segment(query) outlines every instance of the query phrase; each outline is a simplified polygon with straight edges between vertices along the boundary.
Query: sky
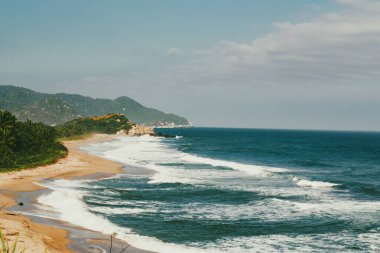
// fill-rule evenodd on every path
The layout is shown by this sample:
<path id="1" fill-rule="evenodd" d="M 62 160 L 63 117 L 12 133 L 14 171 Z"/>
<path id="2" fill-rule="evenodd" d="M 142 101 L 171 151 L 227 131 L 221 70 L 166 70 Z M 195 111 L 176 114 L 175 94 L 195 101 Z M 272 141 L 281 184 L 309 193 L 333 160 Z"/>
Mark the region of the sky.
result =
<path id="1" fill-rule="evenodd" d="M 0 5 L 0 84 L 11 84 L 49 93 L 64 92 L 104 98 L 115 98 L 119 96 L 128 96 L 147 106 L 184 116 L 197 126 L 303 129 L 360 130 L 380 131 L 380 0 L 163 0 L 90 0 L 1 0 Z"/>

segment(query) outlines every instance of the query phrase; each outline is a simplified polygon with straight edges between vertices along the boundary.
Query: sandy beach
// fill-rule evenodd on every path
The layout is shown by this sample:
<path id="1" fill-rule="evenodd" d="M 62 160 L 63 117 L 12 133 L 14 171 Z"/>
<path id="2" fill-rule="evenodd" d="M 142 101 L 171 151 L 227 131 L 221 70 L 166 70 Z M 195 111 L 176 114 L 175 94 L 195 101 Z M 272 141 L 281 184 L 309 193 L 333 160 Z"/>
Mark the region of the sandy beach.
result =
<path id="1" fill-rule="evenodd" d="M 79 148 L 91 143 L 102 142 L 112 140 L 113 135 L 96 134 L 85 139 L 63 142 L 69 151 L 68 156 L 51 165 L 13 172 L 5 173 L 1 174 L 0 181 L 0 225 L 4 235 L 8 241 L 9 245 L 18 237 L 19 239 L 18 250 L 22 250 L 25 246 L 27 252 L 44 252 L 45 248 L 48 252 L 75 252 L 68 246 L 70 242 L 69 231 L 60 227 L 55 226 L 46 222 L 40 223 L 32 221 L 29 217 L 12 212 L 8 209 L 17 205 L 17 198 L 24 193 L 36 191 L 44 189 L 36 183 L 46 179 L 53 178 L 55 179 L 60 178 L 69 179 L 88 176 L 107 177 L 122 172 L 123 164 L 96 157 L 82 152 Z"/>

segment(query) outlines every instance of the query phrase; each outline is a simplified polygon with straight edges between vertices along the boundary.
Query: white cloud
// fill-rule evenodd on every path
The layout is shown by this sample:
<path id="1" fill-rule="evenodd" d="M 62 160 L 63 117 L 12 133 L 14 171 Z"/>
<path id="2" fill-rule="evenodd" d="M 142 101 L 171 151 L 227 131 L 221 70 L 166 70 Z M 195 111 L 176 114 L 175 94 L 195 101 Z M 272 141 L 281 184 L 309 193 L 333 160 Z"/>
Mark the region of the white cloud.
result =
<path id="1" fill-rule="evenodd" d="M 283 22 L 274 24 L 274 29 L 271 33 L 247 43 L 232 41 L 222 41 L 210 48 L 197 51 L 191 56 L 187 53 L 183 60 L 189 62 L 182 64 L 173 61 L 172 65 L 157 65 L 149 71 L 145 70 L 134 74 L 124 74 L 118 77 L 105 77 L 87 78 L 87 87 L 97 87 L 107 84 L 107 90 L 102 96 L 125 93 L 148 105 L 160 105 L 160 109 L 171 111 L 174 107 L 176 112 L 190 118 L 195 124 L 206 125 L 229 125 L 259 127 L 311 128 L 332 129 L 367 129 L 380 130 L 380 121 L 378 115 L 380 88 L 380 1 L 362 0 L 335 0 L 342 7 L 339 11 L 326 13 L 311 21 L 296 23 Z M 167 54 L 178 55 L 183 52 L 177 48 L 169 48 Z M 86 92 L 99 93 L 96 89 L 85 88 Z M 82 81 L 72 85 L 82 88 Z"/>
<path id="2" fill-rule="evenodd" d="M 314 20 L 307 22 L 292 24 L 287 22 L 274 24 L 275 31 L 263 37 L 256 39 L 249 43 L 240 43 L 232 41 L 222 41 L 210 49 L 197 52 L 194 64 L 186 67 L 189 71 L 197 72 L 189 75 L 198 77 L 197 84 L 202 77 L 208 83 L 214 83 L 220 85 L 233 82 L 249 85 L 283 85 L 287 84 L 298 85 L 311 85 L 315 84 L 322 85 L 363 84 L 374 85 L 380 83 L 380 1 L 366 0 L 335 0 L 344 7 L 338 12 L 325 14 Z"/>
<path id="3" fill-rule="evenodd" d="M 175 56 L 181 55 L 183 52 L 181 49 L 173 47 L 174 48 L 169 48 L 166 52 L 166 54 L 170 55 Z"/>

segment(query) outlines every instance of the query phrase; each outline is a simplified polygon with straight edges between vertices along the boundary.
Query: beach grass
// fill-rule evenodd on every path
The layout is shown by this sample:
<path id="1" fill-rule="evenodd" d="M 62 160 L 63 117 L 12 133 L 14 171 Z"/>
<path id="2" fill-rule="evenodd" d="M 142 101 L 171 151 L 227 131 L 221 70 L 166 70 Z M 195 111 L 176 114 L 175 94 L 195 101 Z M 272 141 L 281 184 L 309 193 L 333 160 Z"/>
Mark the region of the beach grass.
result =
<path id="1" fill-rule="evenodd" d="M 4 236 L 1 229 L 0 228 L 0 233 L 1 247 L 2 253 L 16 253 L 16 249 L 18 242 L 18 236 L 16 239 L 12 244 L 13 245 L 8 246 L 8 245 Z M 21 253 L 25 252 L 25 248 L 19 252 Z"/>

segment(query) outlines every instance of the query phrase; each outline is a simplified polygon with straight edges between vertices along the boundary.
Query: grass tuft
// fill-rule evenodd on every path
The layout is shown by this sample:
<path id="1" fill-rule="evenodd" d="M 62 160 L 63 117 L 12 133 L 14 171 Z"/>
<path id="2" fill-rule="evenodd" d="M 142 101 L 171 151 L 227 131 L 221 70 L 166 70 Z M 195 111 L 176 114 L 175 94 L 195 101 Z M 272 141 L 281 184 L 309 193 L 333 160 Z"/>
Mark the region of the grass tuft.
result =
<path id="1" fill-rule="evenodd" d="M 7 246 L 6 240 L 3 234 L 1 229 L 0 228 L 0 233 L 1 249 L 1 253 L 16 253 L 16 249 L 19 241 L 19 237 L 16 238 L 16 239 L 10 247 Z M 23 249 L 23 250 L 18 253 L 24 253 L 25 251 L 25 245 Z M 46 249 L 45 252 L 47 253 Z"/>

